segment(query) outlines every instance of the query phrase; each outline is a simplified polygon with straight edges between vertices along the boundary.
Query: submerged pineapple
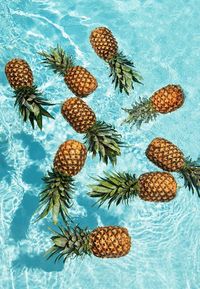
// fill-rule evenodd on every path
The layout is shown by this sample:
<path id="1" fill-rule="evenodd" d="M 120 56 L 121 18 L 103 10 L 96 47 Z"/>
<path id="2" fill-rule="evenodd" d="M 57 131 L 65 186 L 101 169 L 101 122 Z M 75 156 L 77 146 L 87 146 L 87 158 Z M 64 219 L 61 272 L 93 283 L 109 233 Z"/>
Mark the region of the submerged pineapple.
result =
<path id="1" fill-rule="evenodd" d="M 150 98 L 151 99 L 140 99 L 140 101 L 135 103 L 130 109 L 124 109 L 124 112 L 125 111 L 129 114 L 127 119 L 123 122 L 131 124 L 131 126 L 135 125 L 139 128 L 143 122 L 147 123 L 152 120 L 156 118 L 159 113 L 164 114 L 166 114 L 172 112 L 176 110 L 182 106 L 184 101 L 184 94 L 182 88 L 178 85 L 168 85 L 156 91 Z"/>
<path id="2" fill-rule="evenodd" d="M 48 259 L 54 255 L 58 255 L 55 260 L 56 261 L 63 258 L 64 263 L 67 258 L 94 254 L 96 257 L 105 258 L 118 258 L 126 255 L 129 253 L 131 246 L 131 238 L 126 228 L 115 226 L 99 227 L 92 231 L 90 231 L 87 229 L 81 229 L 80 227 L 76 226 L 72 228 L 68 226 L 65 228 L 60 227 L 60 232 L 52 231 L 56 234 L 51 238 L 54 244 L 51 248 L 47 251 Z"/>
<path id="3" fill-rule="evenodd" d="M 119 88 L 120 92 L 124 92 L 129 94 L 132 89 L 134 89 L 133 84 L 134 82 L 141 83 L 142 78 L 134 69 L 134 64 L 130 61 L 120 52 L 118 52 L 118 47 L 117 42 L 111 31 L 105 27 L 98 27 L 91 32 L 90 38 L 90 42 L 97 55 L 103 59 L 109 64 L 111 72 L 110 77 L 112 77 L 115 84 L 115 88 Z"/>
<path id="4" fill-rule="evenodd" d="M 55 48 L 51 49 L 49 53 L 44 51 L 39 53 L 43 58 L 43 63 L 53 69 L 54 72 L 57 73 L 61 74 L 64 78 L 64 80 L 69 89 L 77 96 L 81 97 L 85 97 L 92 93 L 94 91 L 95 91 L 98 85 L 96 79 L 92 76 L 90 72 L 85 69 L 84 67 L 78 66 L 74 66 L 74 63 L 72 58 L 66 54 L 64 50 L 60 47 L 58 46 Z"/>
<path id="5" fill-rule="evenodd" d="M 200 165 L 196 162 L 193 161 L 189 158 L 185 158 L 183 152 L 175 145 L 169 141 L 163 138 L 154 138 L 149 145 L 146 151 L 146 155 L 150 161 L 151 161 L 156 165 L 164 170 L 172 172 L 178 172 L 184 179 L 185 183 L 185 187 L 188 187 L 194 194 L 194 190 L 196 190 L 200 198 Z"/>
<path id="6" fill-rule="evenodd" d="M 32 71 L 29 65 L 25 60 L 21 59 L 14 58 L 7 63 L 5 67 L 5 72 L 10 85 L 14 90 L 14 95 L 16 99 L 15 104 L 19 106 L 19 110 L 25 123 L 28 119 L 34 129 L 34 124 L 35 120 L 40 129 L 42 129 L 42 117 L 45 116 L 50 118 L 54 118 L 41 106 L 52 105 L 43 98 L 41 98 L 41 94 L 33 83 L 34 83 Z"/>
<path id="7" fill-rule="evenodd" d="M 73 190 L 73 183 L 74 181 L 72 177 L 78 174 L 83 167 L 87 156 L 87 150 L 83 144 L 75 140 L 68 140 L 61 145 L 58 150 L 55 156 L 54 161 L 54 167 L 51 172 L 48 172 L 48 176 L 43 179 L 46 184 L 46 188 L 40 193 L 40 206 L 39 210 L 44 207 L 45 207 L 42 212 L 39 216 L 37 220 L 44 218 L 47 214 L 51 211 L 54 224 L 58 223 L 58 219 L 59 213 L 64 220 L 67 215 L 67 209 L 71 207 L 71 202 Z"/>
<path id="8" fill-rule="evenodd" d="M 96 198 L 98 198 L 98 202 L 100 206 L 104 203 L 108 201 L 108 208 L 113 202 L 117 205 L 123 202 L 127 203 L 134 197 L 138 196 L 145 201 L 156 202 L 167 202 L 175 198 L 177 189 L 177 184 L 174 178 L 171 174 L 164 172 L 150 172 L 141 175 L 138 179 L 134 174 L 124 173 L 106 173 L 104 177 L 97 179 L 98 183 L 90 186 L 91 190 L 89 196 Z"/>
<path id="9" fill-rule="evenodd" d="M 117 163 L 117 156 L 121 155 L 120 146 L 122 144 L 121 140 L 121 136 L 117 132 L 112 126 L 100 121 L 96 121 L 96 117 L 94 112 L 92 110 L 83 100 L 78 97 L 73 97 L 68 99 L 63 103 L 61 111 L 63 116 L 78 133 L 85 133 L 84 139 L 89 151 L 92 152 L 93 156 L 96 156 L 98 153 L 101 160 L 107 164 L 109 159 L 113 165 Z"/>

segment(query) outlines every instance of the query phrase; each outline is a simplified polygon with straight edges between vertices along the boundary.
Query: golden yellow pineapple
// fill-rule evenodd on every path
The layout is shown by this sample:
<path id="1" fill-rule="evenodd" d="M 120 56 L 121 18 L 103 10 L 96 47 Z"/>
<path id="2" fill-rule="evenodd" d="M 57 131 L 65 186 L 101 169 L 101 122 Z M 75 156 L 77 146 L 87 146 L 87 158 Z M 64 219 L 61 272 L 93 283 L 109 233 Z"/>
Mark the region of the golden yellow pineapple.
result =
<path id="1" fill-rule="evenodd" d="M 74 129 L 76 132 L 81 133 L 85 133 L 94 125 L 96 121 L 96 117 L 94 112 L 92 110 L 83 100 L 78 97 L 73 97 L 68 99 L 63 103 L 62 107 L 61 112 L 63 116 L 70 124 Z"/>
<path id="2" fill-rule="evenodd" d="M 6 64 L 5 71 L 7 78 L 12 88 L 16 89 L 24 87 L 32 87 L 33 83 L 33 76 L 32 71 L 29 65 L 26 61 L 22 59 L 17 59 L 15 58 L 11 60 Z"/>
<path id="3" fill-rule="evenodd" d="M 111 72 L 109 77 L 112 77 L 115 84 L 115 88 L 119 88 L 119 91 L 129 94 L 132 89 L 134 89 L 133 84 L 134 82 L 141 83 L 142 77 L 134 70 L 134 66 L 133 62 L 127 59 L 122 53 L 123 52 L 118 52 L 118 45 L 116 40 L 112 33 L 108 28 L 104 27 L 97 27 L 91 32 L 90 37 L 90 42 L 97 55 L 103 59 L 109 64 Z"/>
<path id="4" fill-rule="evenodd" d="M 185 183 L 185 187 L 189 188 L 194 194 L 194 190 L 198 191 L 197 192 L 200 198 L 200 167 L 199 163 L 191 160 L 191 158 L 186 158 L 181 150 L 175 145 L 171 142 L 163 138 L 158 137 L 158 138 L 153 139 L 149 145 L 146 150 L 146 157 L 156 165 L 164 170 L 174 172 L 178 172 L 182 178 L 184 178 Z"/>
<path id="5" fill-rule="evenodd" d="M 172 112 L 176 110 L 182 106 L 184 102 L 184 94 L 182 89 L 180 85 L 176 85 L 170 84 L 164 87 L 163 87 L 155 92 L 154 93 L 149 99 L 144 98 L 144 99 L 139 98 L 141 99 L 139 101 L 132 105 L 132 108 L 128 109 L 122 109 L 128 113 L 128 118 L 123 122 L 131 124 L 131 126 L 135 125 L 139 128 L 143 122 L 147 123 L 157 117 L 159 113 L 164 114 L 166 114 Z"/>
<path id="6" fill-rule="evenodd" d="M 177 184 L 174 178 L 171 174 L 164 172 L 151 172 L 143 174 L 138 178 L 134 175 L 127 173 L 122 173 L 106 173 L 104 177 L 97 179 L 97 184 L 90 186 L 91 191 L 88 195 L 94 198 L 98 198 L 98 202 L 100 206 L 108 201 L 108 208 L 113 202 L 117 205 L 121 203 L 127 203 L 134 197 L 138 196 L 145 201 L 156 202 L 167 202 L 175 198 L 177 189 Z"/>
<path id="7" fill-rule="evenodd" d="M 43 179 L 46 185 L 45 189 L 40 193 L 40 203 L 39 212 L 43 207 L 43 211 L 39 215 L 38 220 L 43 218 L 51 211 L 54 224 L 58 223 L 58 217 L 60 214 L 64 221 L 68 214 L 68 210 L 71 206 L 72 200 L 72 195 L 74 192 L 74 188 L 73 184 L 74 180 L 71 176 L 77 175 L 83 167 L 87 156 L 87 151 L 85 146 L 81 143 L 75 140 L 69 140 L 60 145 L 57 151 L 54 160 L 54 168 L 49 172 L 47 176 Z"/>
<path id="8" fill-rule="evenodd" d="M 48 105 L 52 105 L 43 98 L 41 98 L 42 93 L 38 91 L 37 86 L 33 82 L 33 76 L 32 71 L 29 65 L 26 61 L 22 59 L 14 58 L 7 63 L 5 67 L 5 73 L 10 85 L 14 90 L 14 95 L 16 99 L 15 104 L 19 106 L 19 111 L 25 123 L 28 119 L 34 129 L 35 124 L 35 120 L 40 129 L 42 129 L 42 117 L 45 116 L 49 118 L 53 118 L 50 113 L 49 113 L 42 107 Z"/>
<path id="9" fill-rule="evenodd" d="M 85 97 L 95 91 L 98 85 L 97 81 L 93 75 L 86 69 L 83 67 L 79 66 L 75 66 L 71 56 L 68 56 L 65 52 L 61 47 L 57 46 L 56 48 L 51 49 L 49 53 L 44 51 L 39 53 L 43 58 L 43 63 L 51 68 L 56 73 L 58 73 L 64 77 L 64 80 L 69 89 L 77 96 L 80 97 Z"/>
<path id="10" fill-rule="evenodd" d="M 64 263 L 67 258 L 73 257 L 77 257 L 87 255 L 94 255 L 101 258 L 118 258 L 126 255 L 129 253 L 131 246 L 131 238 L 126 228 L 115 226 L 99 227 L 90 232 L 88 229 L 82 229 L 78 226 L 73 227 L 73 228 L 68 225 L 66 228 L 60 227 L 60 232 L 52 231 L 56 234 L 51 238 L 54 244 L 47 252 L 48 259 L 57 254 L 56 261 L 63 258 Z"/>
<path id="11" fill-rule="evenodd" d="M 100 121 L 96 121 L 96 117 L 94 112 L 92 110 L 83 100 L 78 97 L 74 97 L 66 100 L 62 106 L 61 112 L 63 116 L 76 131 L 80 133 L 85 133 L 84 139 L 85 143 L 89 152 L 92 152 L 93 156 L 99 155 L 100 159 L 107 164 L 109 160 L 114 166 L 117 162 L 117 158 L 121 153 L 120 147 L 122 144 L 121 139 L 121 135 L 110 125 L 104 122 Z"/>

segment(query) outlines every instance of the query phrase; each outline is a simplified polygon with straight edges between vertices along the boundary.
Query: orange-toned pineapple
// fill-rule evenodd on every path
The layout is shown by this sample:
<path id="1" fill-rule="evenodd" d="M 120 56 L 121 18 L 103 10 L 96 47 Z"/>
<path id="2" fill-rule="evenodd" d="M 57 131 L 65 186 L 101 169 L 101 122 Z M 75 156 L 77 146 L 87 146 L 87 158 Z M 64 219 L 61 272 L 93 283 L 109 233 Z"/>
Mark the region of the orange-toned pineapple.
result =
<path id="1" fill-rule="evenodd" d="M 133 84 L 134 82 L 141 83 L 142 77 L 134 70 L 134 66 L 133 62 L 127 59 L 122 53 L 118 51 L 118 45 L 116 40 L 112 33 L 108 28 L 104 27 L 97 27 L 91 32 L 90 37 L 90 42 L 96 54 L 109 64 L 111 72 L 109 77 L 112 77 L 112 82 L 114 82 L 116 88 L 118 88 L 120 92 L 124 92 L 129 94 L 134 87 Z"/>
<path id="2" fill-rule="evenodd" d="M 51 49 L 49 53 L 44 51 L 39 53 L 43 58 L 43 63 L 51 68 L 56 73 L 58 73 L 64 77 L 64 80 L 69 89 L 77 96 L 80 97 L 85 97 L 95 91 L 98 85 L 98 84 L 95 78 L 88 70 L 81 66 L 75 66 L 72 57 L 67 55 L 63 49 L 61 47 L 57 46 L 56 48 Z"/>
<path id="3" fill-rule="evenodd" d="M 171 200 L 176 197 L 177 188 L 177 184 L 174 178 L 171 174 L 164 172 L 149 172 L 144 174 L 142 174 L 138 179 L 134 174 L 132 175 L 128 173 L 106 173 L 104 177 L 97 179 L 97 184 L 91 186 L 91 191 L 88 195 L 94 198 L 98 198 L 98 202 L 100 206 L 106 202 L 108 202 L 108 208 L 113 202 L 117 205 L 121 203 L 128 203 L 129 201 L 137 196 L 139 196 L 142 200 L 152 202 L 167 202 Z"/>
<path id="4" fill-rule="evenodd" d="M 65 228 L 60 227 L 60 232 L 55 232 L 54 230 L 55 235 L 51 238 L 54 244 L 51 248 L 47 251 L 48 259 L 54 255 L 58 255 L 55 260 L 56 261 L 63 258 L 64 263 L 67 258 L 73 257 L 77 257 L 87 255 L 94 255 L 101 258 L 118 258 L 126 255 L 129 253 L 131 246 L 131 238 L 126 228 L 117 226 L 98 227 L 92 231 L 90 231 L 87 229 L 81 229 L 80 227 L 76 226 L 72 228 L 68 226 Z"/>
<path id="5" fill-rule="evenodd" d="M 55 156 L 54 161 L 54 167 L 52 171 L 47 173 L 49 174 L 43 179 L 46 184 L 46 188 L 40 193 L 40 209 L 44 206 L 42 213 L 39 214 L 38 220 L 43 218 L 51 211 L 54 223 L 57 224 L 59 214 L 64 220 L 67 215 L 67 211 L 71 206 L 71 202 L 73 190 L 73 183 L 74 181 L 72 177 L 76 175 L 80 172 L 84 165 L 87 155 L 87 151 L 85 146 L 81 143 L 75 140 L 69 140 L 61 144 Z"/>
<path id="6" fill-rule="evenodd" d="M 172 112 L 176 110 L 182 106 L 184 102 L 184 94 L 182 88 L 178 85 L 170 84 L 164 87 L 163 87 L 155 92 L 154 93 L 149 99 L 143 98 L 145 99 L 140 99 L 140 101 L 135 103 L 130 109 L 124 109 L 128 114 L 128 118 L 123 122 L 131 124 L 131 126 L 135 125 L 139 128 L 143 122 L 147 123 L 157 117 L 159 113 L 164 114 L 166 114 Z"/>
<path id="7" fill-rule="evenodd" d="M 54 118 L 42 107 L 46 105 L 52 105 L 40 96 L 42 95 L 34 84 L 33 74 L 31 69 L 29 65 L 26 61 L 22 59 L 14 58 L 7 63 L 5 67 L 5 73 L 9 82 L 9 83 L 14 90 L 14 95 L 16 99 L 15 104 L 19 106 L 19 111 L 25 123 L 28 119 L 34 129 L 34 124 L 35 120 L 40 129 L 42 129 L 42 117 L 45 116 L 50 118 Z"/>
<path id="8" fill-rule="evenodd" d="M 63 116 L 75 130 L 79 133 L 85 133 L 84 139 L 87 146 L 89 152 L 92 152 L 93 156 L 99 155 L 100 159 L 107 164 L 109 160 L 114 166 L 117 162 L 117 158 L 121 153 L 120 147 L 122 144 L 121 139 L 121 135 L 110 125 L 104 122 L 98 121 L 97 122 L 95 114 L 92 110 L 81 98 L 77 97 L 73 97 L 68 99 L 63 103 L 62 107 L 61 112 Z"/>
<path id="9" fill-rule="evenodd" d="M 200 165 L 196 162 L 192 161 L 190 158 L 186 158 L 181 150 L 175 145 L 171 142 L 163 138 L 158 137 L 152 140 L 148 147 L 146 151 L 146 155 L 150 161 L 151 161 L 156 165 L 164 170 L 172 172 L 178 172 L 184 179 L 185 183 L 185 187 L 188 187 L 194 194 L 194 190 L 198 191 L 197 192 L 200 198 Z"/>

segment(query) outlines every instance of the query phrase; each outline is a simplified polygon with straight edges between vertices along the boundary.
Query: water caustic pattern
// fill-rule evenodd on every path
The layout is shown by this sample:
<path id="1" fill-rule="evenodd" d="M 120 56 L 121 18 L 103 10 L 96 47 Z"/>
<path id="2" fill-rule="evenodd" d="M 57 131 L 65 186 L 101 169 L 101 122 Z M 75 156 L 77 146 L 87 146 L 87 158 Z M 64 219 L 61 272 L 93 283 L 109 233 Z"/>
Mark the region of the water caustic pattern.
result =
<path id="1" fill-rule="evenodd" d="M 12 289 L 65 288 L 74 289 L 96 288 L 153 289 L 199 289 L 200 279 L 200 203 L 197 195 L 184 189 L 182 180 L 177 179 L 180 187 L 175 199 L 168 203 L 147 203 L 137 197 L 128 205 L 111 206 L 109 211 L 106 204 L 99 208 L 91 206 L 95 203 L 87 195 L 88 190 L 87 186 L 91 181 L 91 176 L 102 175 L 103 171 L 112 168 L 110 163 L 107 167 L 89 154 L 85 166 L 76 178 L 76 192 L 74 196 L 74 204 L 69 213 L 81 226 L 88 226 L 92 230 L 98 226 L 118 225 L 126 227 L 132 239 L 132 247 L 128 256 L 118 259 L 100 259 L 93 257 L 65 261 L 65 265 L 44 260 L 43 252 L 51 246 L 49 227 L 51 223 L 51 217 L 35 224 L 32 216 L 38 204 L 38 195 L 43 186 L 41 178 L 51 166 L 55 154 L 59 145 L 69 138 L 82 142 L 82 135 L 74 132 L 59 112 L 59 106 L 49 106 L 49 112 L 55 116 L 55 120 L 45 118 L 42 132 L 38 129 L 32 130 L 30 124 L 23 125 L 17 110 L 13 108 L 13 92 L 6 79 L 4 72 L 5 64 L 14 57 L 23 58 L 30 64 L 36 82 L 44 97 L 54 103 L 60 103 L 72 96 L 62 78 L 40 64 L 41 58 L 36 51 L 44 51 L 59 44 L 76 59 L 76 63 L 88 69 L 98 81 L 98 89 L 87 98 L 87 104 L 95 111 L 97 119 L 113 124 L 130 146 L 122 148 L 122 156 L 118 158 L 116 171 L 129 171 L 139 175 L 148 171 L 156 170 L 155 166 L 146 159 L 144 152 L 151 140 L 157 136 L 167 138 L 194 159 L 199 158 L 200 148 L 199 107 L 200 84 L 199 64 L 200 44 L 199 21 L 200 15 L 199 0 L 179 1 L 153 0 L 77 1 L 17 0 L 10 1 L 2 0 L 0 4 L 1 33 L 0 38 L 0 108 L 0 243 L 0 289 Z M 135 85 L 135 90 L 128 95 L 116 93 L 108 76 L 109 70 L 105 62 L 95 54 L 89 42 L 90 31 L 99 26 L 107 26 L 113 33 L 118 41 L 118 46 L 130 59 L 134 59 L 136 67 L 143 77 L 143 85 Z M 174 113 L 163 115 L 148 124 L 143 124 L 140 130 L 121 124 L 127 114 L 120 108 L 129 106 L 141 97 L 150 97 L 153 92 L 169 83 L 181 85 L 186 96 L 184 105 Z"/>

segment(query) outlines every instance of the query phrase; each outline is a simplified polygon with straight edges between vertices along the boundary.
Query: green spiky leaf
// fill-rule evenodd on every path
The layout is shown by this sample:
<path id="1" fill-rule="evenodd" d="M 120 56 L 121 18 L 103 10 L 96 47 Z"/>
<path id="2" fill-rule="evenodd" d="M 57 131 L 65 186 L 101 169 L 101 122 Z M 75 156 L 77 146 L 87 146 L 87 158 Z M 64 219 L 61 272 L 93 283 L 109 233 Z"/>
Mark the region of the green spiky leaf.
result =
<path id="1" fill-rule="evenodd" d="M 36 122 L 39 128 L 42 129 L 42 118 L 43 116 L 54 119 L 54 117 L 47 111 L 42 107 L 49 105 L 47 106 L 53 105 L 41 97 L 42 93 L 38 91 L 37 87 L 35 86 L 31 86 L 33 87 L 24 87 L 17 89 L 14 91 L 14 95 L 16 99 L 15 102 L 15 106 L 17 106 L 18 104 L 19 110 L 24 122 L 26 122 L 29 120 L 33 128 L 35 127 L 34 122 Z"/>
<path id="2" fill-rule="evenodd" d="M 84 138 L 86 144 L 88 148 L 88 151 L 92 152 L 92 153 L 94 157 L 98 154 L 100 158 L 104 163 L 108 164 L 109 159 L 113 165 L 115 165 L 117 161 L 117 157 L 121 154 L 120 146 L 124 145 L 123 144 L 121 140 L 121 135 L 117 132 L 113 126 L 101 121 L 97 121 L 94 126 L 88 130 Z"/>
<path id="3" fill-rule="evenodd" d="M 132 128 L 135 124 L 138 129 L 140 128 L 142 123 L 147 123 L 153 120 L 157 117 L 158 113 L 153 107 L 151 103 L 151 100 L 144 98 L 139 98 L 139 101 L 134 103 L 130 109 L 124 108 L 123 109 L 124 111 L 128 113 L 128 117 L 123 121 L 123 123 L 127 123 L 131 125 Z"/>
<path id="4" fill-rule="evenodd" d="M 120 93 L 124 92 L 128 95 L 134 88 L 134 82 L 139 83 L 141 84 L 142 78 L 139 74 L 134 68 L 134 64 L 124 56 L 122 52 L 121 52 L 117 54 L 108 62 L 110 66 L 110 77 L 112 77 L 112 81 L 115 85 L 115 89 L 119 88 Z"/>
<path id="5" fill-rule="evenodd" d="M 83 229 L 82 230 L 79 226 L 71 227 L 67 224 L 65 228 L 61 227 L 59 227 L 60 231 L 58 232 L 52 230 L 55 235 L 51 237 L 51 239 L 54 244 L 46 253 L 47 259 L 52 258 L 50 257 L 55 256 L 55 262 L 60 260 L 62 258 L 64 263 L 68 258 L 81 257 L 79 256 L 91 255 L 91 252 L 89 242 L 89 236 L 90 232 L 87 228 Z"/>
<path id="6" fill-rule="evenodd" d="M 46 184 L 46 186 L 44 190 L 40 193 L 40 206 L 38 210 L 39 211 L 41 211 L 37 219 L 37 221 L 43 218 L 49 214 L 51 212 L 54 225 L 55 224 L 57 224 L 59 215 L 65 220 L 68 216 L 68 209 L 71 207 L 72 203 L 72 195 L 74 192 L 73 178 L 72 177 L 63 175 L 59 173 L 54 170 L 51 171 L 53 172 L 48 172 L 48 175 L 43 179 Z"/>
<path id="7" fill-rule="evenodd" d="M 67 55 L 65 51 L 64 51 L 58 44 L 56 48 L 50 48 L 50 51 L 48 52 L 43 51 L 39 52 L 39 56 L 40 54 L 43 58 L 42 63 L 54 71 L 54 73 L 58 73 L 63 76 L 65 75 L 66 71 L 70 68 L 74 66 L 73 60 L 71 56 Z"/>
<path id="8" fill-rule="evenodd" d="M 124 203 L 128 204 L 131 199 L 138 195 L 139 189 L 138 181 L 135 175 L 133 175 L 126 173 L 105 173 L 105 177 L 100 177 L 96 179 L 97 183 L 97 184 L 89 186 L 91 190 L 92 191 L 87 194 L 91 197 L 94 198 L 98 198 L 97 204 L 98 202 L 99 206 L 103 205 L 106 202 L 108 202 L 108 208 L 113 203 L 117 205 L 121 204 L 119 203 Z"/>
<path id="9" fill-rule="evenodd" d="M 180 170 L 180 176 L 184 179 L 185 185 L 185 187 L 192 191 L 193 195 L 196 190 L 199 198 L 200 196 L 200 164 L 197 162 L 191 160 L 191 158 L 186 158 L 185 160 L 185 164 L 184 168 Z"/>

